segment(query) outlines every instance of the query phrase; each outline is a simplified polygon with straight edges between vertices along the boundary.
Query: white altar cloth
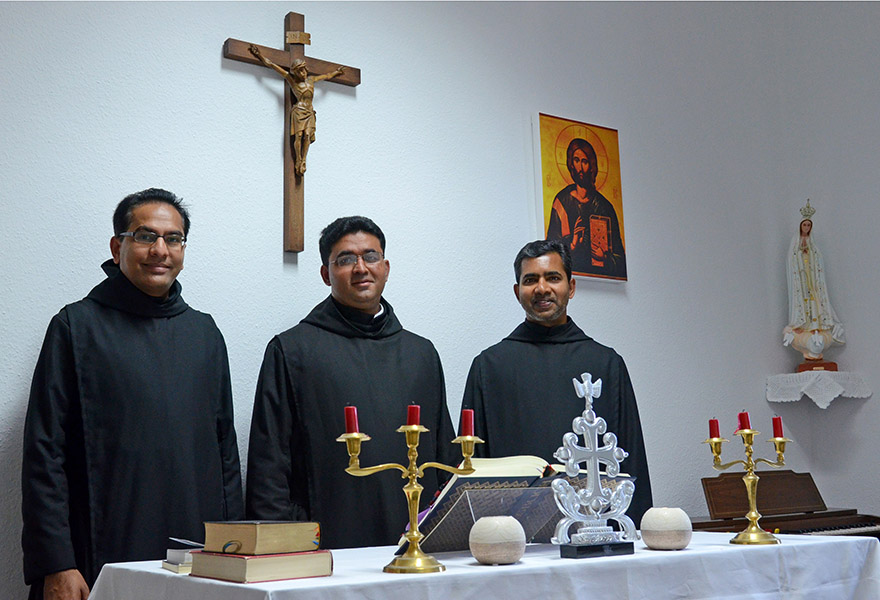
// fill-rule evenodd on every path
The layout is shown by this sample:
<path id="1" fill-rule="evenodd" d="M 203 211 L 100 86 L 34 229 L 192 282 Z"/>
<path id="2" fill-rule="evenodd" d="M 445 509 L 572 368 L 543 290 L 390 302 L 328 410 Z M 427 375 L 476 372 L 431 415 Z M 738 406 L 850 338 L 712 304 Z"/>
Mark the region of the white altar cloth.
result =
<path id="1" fill-rule="evenodd" d="M 175 574 L 161 568 L 159 560 L 105 565 L 90 595 L 90 600 L 347 600 L 352 599 L 539 600 L 587 598 L 591 600 L 742 599 L 877 600 L 880 596 L 880 541 L 867 537 L 780 535 L 781 545 L 745 546 L 729 544 L 732 534 L 694 531 L 691 545 L 683 551 L 653 551 L 637 540 L 635 555 L 579 559 L 561 559 L 557 547 L 546 544 L 530 544 L 520 562 L 507 566 L 481 566 L 466 552 L 435 554 L 448 571 L 433 574 L 385 574 L 382 569 L 393 557 L 393 547 L 334 550 L 334 574 L 328 577 L 255 584 L 239 584 Z"/>

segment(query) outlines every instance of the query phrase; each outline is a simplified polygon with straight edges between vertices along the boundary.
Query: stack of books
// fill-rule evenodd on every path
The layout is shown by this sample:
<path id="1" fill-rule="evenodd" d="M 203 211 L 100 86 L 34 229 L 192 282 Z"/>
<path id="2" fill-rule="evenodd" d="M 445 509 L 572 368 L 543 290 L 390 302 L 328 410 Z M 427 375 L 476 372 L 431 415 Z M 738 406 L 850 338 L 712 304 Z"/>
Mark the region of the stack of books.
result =
<path id="1" fill-rule="evenodd" d="M 205 522 L 205 549 L 192 553 L 192 569 L 189 575 L 243 583 L 251 583 L 310 577 L 328 576 L 332 574 L 333 564 L 330 550 L 320 550 L 320 525 L 315 522 L 266 521 L 236 521 L 232 522 Z"/>
<path id="2" fill-rule="evenodd" d="M 182 574 L 186 574 L 191 571 L 192 563 L 192 548 L 187 548 L 179 549 L 177 548 L 167 549 L 166 559 L 162 563 L 162 567 L 175 573 Z"/>

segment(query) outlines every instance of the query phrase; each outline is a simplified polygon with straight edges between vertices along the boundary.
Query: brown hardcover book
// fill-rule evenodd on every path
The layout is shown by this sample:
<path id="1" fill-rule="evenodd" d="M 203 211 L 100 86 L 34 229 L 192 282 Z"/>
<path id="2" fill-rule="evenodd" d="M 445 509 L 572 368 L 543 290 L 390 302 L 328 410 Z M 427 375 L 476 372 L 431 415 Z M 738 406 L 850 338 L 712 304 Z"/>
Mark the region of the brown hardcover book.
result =
<path id="1" fill-rule="evenodd" d="M 210 578 L 241 583 L 251 583 L 291 579 L 328 576 L 332 574 L 333 568 L 332 553 L 328 550 L 314 550 L 316 551 L 261 555 L 247 555 L 216 553 L 203 551 L 193 552 L 191 576 Z"/>
<path id="2" fill-rule="evenodd" d="M 205 551 L 210 552 L 247 555 L 278 554 L 318 550 L 320 544 L 320 525 L 316 522 L 284 521 L 216 521 L 214 522 L 205 522 Z"/>

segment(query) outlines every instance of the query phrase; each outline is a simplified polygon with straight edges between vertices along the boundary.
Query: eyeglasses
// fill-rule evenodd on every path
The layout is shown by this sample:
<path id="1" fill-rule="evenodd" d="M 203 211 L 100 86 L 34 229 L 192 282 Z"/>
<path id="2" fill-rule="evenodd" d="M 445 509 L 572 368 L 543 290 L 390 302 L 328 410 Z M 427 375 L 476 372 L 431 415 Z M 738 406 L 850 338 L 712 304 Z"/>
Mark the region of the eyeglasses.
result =
<path id="1" fill-rule="evenodd" d="M 376 251 L 369 251 L 360 255 L 354 254 L 347 254 L 337 257 L 337 259 L 331 262 L 340 268 L 351 267 L 357 264 L 359 258 L 363 258 L 364 263 L 368 265 L 372 265 L 380 262 L 383 258 L 383 254 Z"/>
<path id="2" fill-rule="evenodd" d="M 170 233 L 163 235 L 158 234 L 155 232 L 147 230 L 139 230 L 132 232 L 124 232 L 119 234 L 119 237 L 131 237 L 134 242 L 151 245 L 155 243 L 159 238 L 163 238 L 166 246 L 170 248 L 178 249 L 184 247 L 186 242 L 186 237 L 179 233 Z"/>

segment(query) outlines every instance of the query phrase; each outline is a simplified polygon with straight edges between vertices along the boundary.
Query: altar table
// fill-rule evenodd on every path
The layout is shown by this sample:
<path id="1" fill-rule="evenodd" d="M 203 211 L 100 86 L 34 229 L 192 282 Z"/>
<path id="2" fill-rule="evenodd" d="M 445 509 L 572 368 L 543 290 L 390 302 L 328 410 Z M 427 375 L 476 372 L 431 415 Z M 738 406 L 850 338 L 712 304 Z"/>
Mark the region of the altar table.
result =
<path id="1" fill-rule="evenodd" d="M 733 534 L 695 531 L 690 545 L 683 551 L 653 551 L 637 540 L 635 555 L 579 559 L 561 559 L 558 547 L 547 544 L 529 545 L 523 558 L 513 566 L 481 566 L 466 552 L 435 554 L 448 570 L 432 574 L 384 574 L 381 568 L 393 558 L 393 547 L 334 550 L 334 574 L 328 577 L 253 584 L 239 584 L 175 574 L 161 568 L 159 560 L 105 565 L 90 595 L 90 600 L 347 600 L 351 599 L 544 600 L 588 598 L 592 600 L 741 599 L 877 600 L 880 596 L 880 540 L 869 537 L 779 535 L 781 545 L 743 546 L 728 543 Z"/>

